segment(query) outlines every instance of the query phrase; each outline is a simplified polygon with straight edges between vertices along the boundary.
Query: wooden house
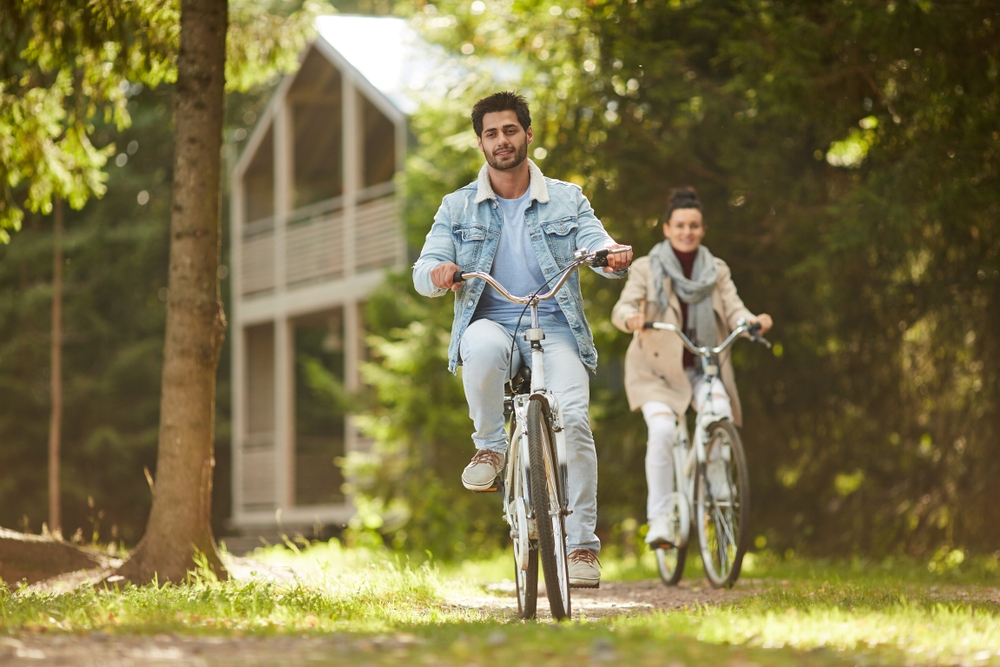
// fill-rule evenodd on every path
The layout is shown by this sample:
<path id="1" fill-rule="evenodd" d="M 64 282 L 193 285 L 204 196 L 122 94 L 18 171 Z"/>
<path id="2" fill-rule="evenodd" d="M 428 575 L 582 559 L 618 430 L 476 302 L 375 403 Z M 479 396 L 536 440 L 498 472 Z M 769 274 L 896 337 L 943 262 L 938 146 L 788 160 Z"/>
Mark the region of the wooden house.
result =
<path id="1" fill-rule="evenodd" d="M 363 356 L 363 306 L 368 295 L 383 281 L 386 270 L 404 268 L 408 260 L 402 222 L 402 175 L 407 139 L 405 88 L 408 68 L 419 62 L 405 51 L 412 34 L 402 20 L 339 16 L 320 19 L 319 37 L 302 52 L 299 71 L 284 78 L 249 138 L 231 174 L 231 269 L 232 303 L 229 315 L 232 346 L 232 531 L 242 535 L 311 534 L 319 527 L 343 524 L 354 514 L 336 458 L 366 446 L 345 410 L 330 396 L 339 388 L 351 391 L 359 386 L 359 366 Z"/>

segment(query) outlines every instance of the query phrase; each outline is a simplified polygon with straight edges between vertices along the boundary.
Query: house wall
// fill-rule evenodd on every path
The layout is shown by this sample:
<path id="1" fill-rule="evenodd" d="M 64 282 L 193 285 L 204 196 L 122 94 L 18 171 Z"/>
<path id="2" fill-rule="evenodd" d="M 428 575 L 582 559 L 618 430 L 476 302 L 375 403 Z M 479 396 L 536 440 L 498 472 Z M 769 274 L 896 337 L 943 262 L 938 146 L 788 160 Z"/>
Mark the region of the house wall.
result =
<path id="1" fill-rule="evenodd" d="M 400 214 L 402 191 L 398 177 L 405 155 L 405 117 L 322 40 L 306 50 L 299 73 L 283 82 L 234 170 L 232 191 L 233 381 L 233 528 L 243 533 L 308 530 L 315 526 L 346 523 L 354 511 L 340 489 L 343 480 L 331 460 L 338 454 L 364 448 L 351 418 L 334 399 L 337 385 L 347 392 L 358 389 L 362 344 L 361 310 L 368 294 L 380 284 L 387 268 L 402 268 L 406 261 Z"/>

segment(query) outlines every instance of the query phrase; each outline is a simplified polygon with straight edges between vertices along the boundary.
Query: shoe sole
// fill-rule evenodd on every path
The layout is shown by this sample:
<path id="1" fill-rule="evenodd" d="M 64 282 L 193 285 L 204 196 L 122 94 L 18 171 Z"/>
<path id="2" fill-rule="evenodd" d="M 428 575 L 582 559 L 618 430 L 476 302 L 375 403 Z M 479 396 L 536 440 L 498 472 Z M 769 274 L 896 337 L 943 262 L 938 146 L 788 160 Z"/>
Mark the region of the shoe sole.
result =
<path id="1" fill-rule="evenodd" d="M 463 479 L 462 481 L 464 488 L 474 492 L 486 493 L 487 492 L 494 492 L 498 490 L 498 482 L 499 478 L 497 476 L 487 484 L 483 485 L 473 485 L 467 482 Z"/>
<path id="2" fill-rule="evenodd" d="M 569 584 L 570 588 L 575 588 L 598 589 L 600 586 L 600 580 L 595 581 L 591 580 L 574 580 L 570 579 Z"/>

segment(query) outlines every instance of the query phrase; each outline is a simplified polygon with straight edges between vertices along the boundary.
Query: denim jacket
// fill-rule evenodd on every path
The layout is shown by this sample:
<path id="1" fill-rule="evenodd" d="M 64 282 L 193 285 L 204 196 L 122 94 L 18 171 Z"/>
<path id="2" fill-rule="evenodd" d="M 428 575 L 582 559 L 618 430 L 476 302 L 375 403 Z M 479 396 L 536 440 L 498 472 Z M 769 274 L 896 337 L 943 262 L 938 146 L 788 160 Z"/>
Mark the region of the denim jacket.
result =
<path id="1" fill-rule="evenodd" d="M 450 290 L 434 287 L 430 277 L 431 270 L 442 263 L 453 262 L 464 272 L 491 270 L 503 221 L 503 215 L 489 179 L 488 167 L 484 164 L 476 181 L 445 197 L 413 269 L 413 280 L 417 292 L 425 296 L 436 297 L 445 295 Z M 529 160 L 531 202 L 525 214 L 525 223 L 542 272 L 548 280 L 572 262 L 576 249 L 599 250 L 614 243 L 594 214 L 591 205 L 577 185 L 545 177 L 534 163 Z M 585 317 L 578 271 L 574 273 L 555 297 L 575 337 L 582 362 L 592 372 L 596 370 L 597 358 L 592 333 Z M 456 294 L 454 318 L 449 349 L 449 370 L 454 373 L 460 364 L 459 343 L 472 318 L 484 289 L 492 289 L 483 280 L 464 282 Z M 600 269 L 593 269 L 604 276 L 620 278 L 627 275 L 628 269 L 608 274 Z"/>

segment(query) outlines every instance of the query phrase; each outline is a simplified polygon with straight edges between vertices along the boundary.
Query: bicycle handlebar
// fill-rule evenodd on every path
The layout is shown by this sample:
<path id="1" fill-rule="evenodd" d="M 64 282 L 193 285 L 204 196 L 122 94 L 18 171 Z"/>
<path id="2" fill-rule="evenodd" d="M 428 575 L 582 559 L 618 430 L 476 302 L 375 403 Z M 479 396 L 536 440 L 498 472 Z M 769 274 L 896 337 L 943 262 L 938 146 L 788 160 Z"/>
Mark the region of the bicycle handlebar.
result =
<path id="1" fill-rule="evenodd" d="M 760 323 L 748 324 L 743 318 L 737 321 L 737 327 L 719 346 L 712 348 L 696 346 L 679 328 L 671 324 L 659 322 L 645 322 L 642 328 L 671 331 L 678 335 L 687 349 L 694 354 L 706 358 L 720 354 L 726 349 L 743 333 L 748 333 L 752 340 L 771 348 L 771 343 L 759 335 Z"/>
<path id="2" fill-rule="evenodd" d="M 534 301 L 541 302 L 552 298 L 568 279 L 574 269 L 580 266 L 587 265 L 598 267 L 608 265 L 608 255 L 625 253 L 631 250 L 631 246 L 621 246 L 620 248 L 604 249 L 591 253 L 584 250 L 578 250 L 574 262 L 564 269 L 564 274 L 556 285 L 545 295 L 532 294 L 522 297 L 514 296 L 488 273 L 482 271 L 468 272 L 456 271 L 453 275 L 453 282 L 457 283 L 474 278 L 483 279 L 507 300 L 515 303 L 528 304 Z"/>

